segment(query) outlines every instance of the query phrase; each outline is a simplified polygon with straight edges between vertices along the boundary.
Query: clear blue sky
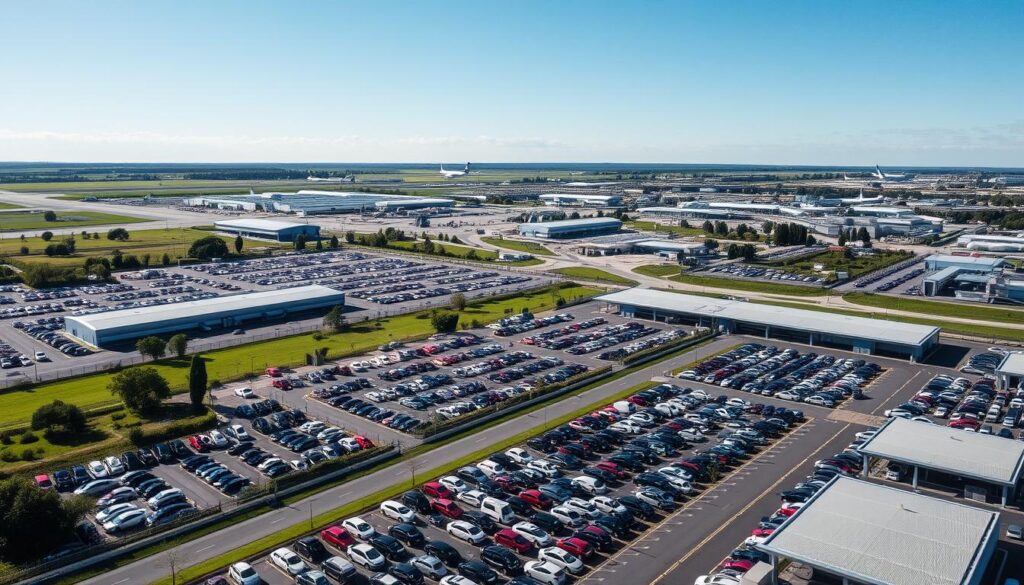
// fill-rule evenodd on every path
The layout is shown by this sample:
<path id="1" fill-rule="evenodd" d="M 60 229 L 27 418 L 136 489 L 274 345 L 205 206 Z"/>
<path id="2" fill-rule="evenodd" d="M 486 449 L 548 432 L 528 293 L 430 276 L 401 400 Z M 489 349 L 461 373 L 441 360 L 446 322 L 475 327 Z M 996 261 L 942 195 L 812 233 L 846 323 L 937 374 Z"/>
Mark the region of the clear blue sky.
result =
<path id="1" fill-rule="evenodd" d="M 5 2 L 0 15 L 0 160 L 133 161 L 335 161 L 357 162 L 500 161 L 581 161 L 729 163 L 1024 166 L 1024 2 L 819 2 L 621 2 L 483 2 L 35 1 Z"/>

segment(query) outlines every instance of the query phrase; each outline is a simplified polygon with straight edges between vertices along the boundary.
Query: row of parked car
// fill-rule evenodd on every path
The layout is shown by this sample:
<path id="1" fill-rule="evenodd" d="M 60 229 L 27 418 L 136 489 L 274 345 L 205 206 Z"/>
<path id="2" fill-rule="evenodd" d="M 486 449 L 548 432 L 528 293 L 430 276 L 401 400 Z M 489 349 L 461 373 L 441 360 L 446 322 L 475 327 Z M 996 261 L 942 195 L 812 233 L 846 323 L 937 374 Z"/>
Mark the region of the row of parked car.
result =
<path id="1" fill-rule="evenodd" d="M 809 276 L 777 269 L 759 267 L 740 264 L 731 264 L 729 265 L 713 267 L 707 270 L 713 273 L 725 274 L 733 277 L 754 278 L 768 280 L 799 282 L 810 284 L 823 284 L 826 279 L 816 276 Z"/>
<path id="2" fill-rule="evenodd" d="M 439 297 L 454 294 L 501 287 L 531 281 L 532 277 L 520 275 L 504 275 L 495 278 L 449 284 L 444 286 L 426 287 L 421 285 L 412 287 L 418 290 L 407 292 L 400 292 L 394 293 L 388 292 L 358 291 L 350 293 L 353 297 L 379 304 L 393 304 Z M 411 285 L 403 285 L 407 287 Z"/>
<path id="3" fill-rule="evenodd" d="M 17 321 L 12 325 L 25 334 L 49 345 L 67 356 L 83 356 L 93 354 L 92 350 L 65 337 L 61 333 L 65 327 L 63 317 L 40 318 L 34 322 Z"/>
<path id="4" fill-rule="evenodd" d="M 971 355 L 967 363 L 960 368 L 960 372 L 979 375 L 993 374 L 995 370 L 1005 357 L 1005 353 L 990 350 L 990 351 L 981 352 Z"/>
<path id="5" fill-rule="evenodd" d="M 502 337 L 506 337 L 574 320 L 574 315 L 567 313 L 562 313 L 540 318 L 534 318 L 530 313 L 524 313 L 503 318 L 486 326 L 492 330 L 495 336 Z"/>
<path id="6" fill-rule="evenodd" d="M 685 337 L 687 334 L 683 329 L 668 329 L 646 339 L 642 339 L 615 349 L 598 354 L 598 359 L 609 360 L 619 360 L 631 355 L 666 344 L 681 337 Z"/>
<path id="7" fill-rule="evenodd" d="M 920 257 L 914 257 L 895 264 L 883 269 L 874 271 L 856 280 L 854 284 L 856 288 L 862 288 L 886 278 L 913 265 L 924 260 Z"/>
<path id="8" fill-rule="evenodd" d="M 878 286 L 876 290 L 882 292 L 886 292 L 911 280 L 918 278 L 926 272 L 924 268 L 918 268 L 896 278 L 888 281 Z M 907 292 L 910 293 L 909 289 Z"/>
<path id="9" fill-rule="evenodd" d="M 546 348 L 553 349 L 562 349 L 569 346 L 567 344 L 560 347 L 552 342 L 560 337 L 571 335 L 580 331 L 590 329 L 608 323 L 604 317 L 596 317 L 589 319 L 571 323 L 563 327 L 522 338 L 521 343 L 528 345 L 535 345 Z"/>

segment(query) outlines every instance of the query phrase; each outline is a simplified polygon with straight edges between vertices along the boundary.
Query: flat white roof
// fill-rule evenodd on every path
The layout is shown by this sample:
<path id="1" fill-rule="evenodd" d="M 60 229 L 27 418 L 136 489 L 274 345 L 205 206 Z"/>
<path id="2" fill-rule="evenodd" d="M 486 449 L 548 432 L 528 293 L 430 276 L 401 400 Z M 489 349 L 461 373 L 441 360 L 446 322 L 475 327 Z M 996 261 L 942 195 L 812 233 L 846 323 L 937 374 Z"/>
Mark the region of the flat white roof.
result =
<path id="1" fill-rule="evenodd" d="M 216 221 L 214 227 L 223 227 L 235 229 L 248 229 L 266 231 L 279 231 L 298 227 L 302 227 L 308 224 L 301 223 L 259 218 L 246 218 L 242 219 L 236 219 Z"/>
<path id="2" fill-rule="evenodd" d="M 769 305 L 758 304 L 638 288 L 633 288 L 597 297 L 601 301 L 638 306 L 671 312 L 677 312 L 729 319 L 734 321 L 824 333 L 831 335 L 905 345 L 920 346 L 940 330 L 935 327 L 927 326 Z"/>
<path id="3" fill-rule="evenodd" d="M 839 476 L 819 492 L 757 548 L 773 554 L 814 566 L 861 583 L 893 585 L 960 585 L 970 583 L 985 570 L 983 554 L 999 523 L 999 513 L 860 480 Z"/>
<path id="4" fill-rule="evenodd" d="M 862 445 L 858 451 L 869 455 L 1001 485 L 1014 485 L 1019 478 L 1024 457 L 1024 442 L 1006 439 L 998 436 L 959 430 L 942 425 L 931 424 L 894 417 L 880 428 L 879 432 Z"/>
<path id="5" fill-rule="evenodd" d="M 1024 376 L 1024 353 L 1013 352 L 1006 355 L 998 366 L 995 371 L 999 373 L 1008 374 L 1014 376 Z M 1015 286 L 1020 286 L 1019 284 Z"/>
<path id="6" fill-rule="evenodd" d="M 925 258 L 926 262 L 931 261 L 957 263 L 964 265 L 973 265 L 993 267 L 998 267 L 1006 264 L 1006 260 L 1000 258 L 996 258 L 969 256 L 962 256 L 935 254 Z"/>
<path id="7" fill-rule="evenodd" d="M 614 195 L 581 194 L 565 194 L 551 193 L 549 194 L 543 194 L 538 197 L 541 199 L 579 199 L 599 201 L 607 201 L 614 198 L 621 198 L 620 196 Z"/>
<path id="8" fill-rule="evenodd" d="M 319 284 L 284 289 L 225 296 L 214 298 L 105 312 L 78 316 L 68 317 L 95 331 L 138 325 L 186 317 L 193 317 L 197 319 L 230 311 L 250 309 L 258 306 L 340 297 L 344 293 Z"/>

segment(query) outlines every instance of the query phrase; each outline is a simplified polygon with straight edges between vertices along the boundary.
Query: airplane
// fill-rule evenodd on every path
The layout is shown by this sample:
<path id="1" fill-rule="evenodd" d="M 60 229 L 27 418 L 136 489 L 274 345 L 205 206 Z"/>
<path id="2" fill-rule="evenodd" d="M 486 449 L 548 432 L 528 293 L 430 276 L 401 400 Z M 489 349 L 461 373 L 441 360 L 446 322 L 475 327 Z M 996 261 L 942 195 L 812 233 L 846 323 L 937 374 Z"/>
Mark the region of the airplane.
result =
<path id="1" fill-rule="evenodd" d="M 876 172 L 872 174 L 876 178 L 880 180 L 897 182 L 909 180 L 911 177 L 911 175 L 903 174 L 887 174 L 881 171 L 880 167 L 876 163 Z"/>
<path id="2" fill-rule="evenodd" d="M 461 177 L 469 174 L 470 170 L 470 164 L 471 163 L 467 162 L 463 170 L 459 171 L 455 171 L 451 170 L 446 171 L 443 167 L 443 162 L 440 166 L 440 173 L 445 179 Z"/>
<path id="3" fill-rule="evenodd" d="M 840 198 L 841 203 L 845 205 L 862 204 L 882 203 L 885 199 L 881 196 L 869 197 L 864 197 L 863 190 L 861 190 L 858 197 L 854 198 Z"/>
<path id="4" fill-rule="evenodd" d="M 317 177 L 309 175 L 306 180 L 310 182 L 325 182 L 332 183 L 353 182 L 355 178 L 350 175 L 343 177 Z"/>

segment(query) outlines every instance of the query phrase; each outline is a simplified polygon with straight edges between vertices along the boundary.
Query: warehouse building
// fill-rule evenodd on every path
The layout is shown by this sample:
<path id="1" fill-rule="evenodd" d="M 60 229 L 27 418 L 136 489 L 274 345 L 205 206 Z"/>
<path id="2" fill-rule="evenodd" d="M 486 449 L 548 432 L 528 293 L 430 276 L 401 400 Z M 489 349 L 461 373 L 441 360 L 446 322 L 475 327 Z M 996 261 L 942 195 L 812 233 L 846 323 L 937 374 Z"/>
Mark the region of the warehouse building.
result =
<path id="1" fill-rule="evenodd" d="M 609 234 L 617 232 L 621 229 L 622 224 L 620 220 L 612 218 L 586 218 L 582 219 L 520 224 L 518 229 L 521 236 L 542 238 L 559 239 L 589 237 Z"/>
<path id="2" fill-rule="evenodd" d="M 975 251 L 1002 252 L 1020 253 L 1024 251 L 1024 237 L 1020 236 L 988 235 L 969 234 L 960 236 L 957 239 L 956 246 Z"/>
<path id="3" fill-rule="evenodd" d="M 102 346 L 152 335 L 171 334 L 192 330 L 210 331 L 235 328 L 246 322 L 275 320 L 294 314 L 344 305 L 345 294 L 334 289 L 318 285 L 312 285 L 284 289 L 235 295 L 177 303 L 66 317 L 65 326 L 68 334 L 94 346 Z"/>
<path id="4" fill-rule="evenodd" d="M 649 234 L 631 233 L 626 233 L 588 239 L 580 242 L 575 250 L 586 256 L 602 256 L 624 254 L 656 254 L 663 257 L 675 259 L 679 257 L 702 257 L 713 253 L 701 242 L 690 242 L 682 240 L 652 238 Z"/>
<path id="5" fill-rule="evenodd" d="M 641 220 L 667 224 L 676 225 L 685 220 L 724 220 L 733 219 L 742 216 L 728 210 L 714 209 L 707 207 L 674 207 L 656 206 L 638 208 Z"/>
<path id="6" fill-rule="evenodd" d="M 999 513 L 847 477 L 838 476 L 813 496 L 779 528 L 755 547 L 769 555 L 773 566 L 777 568 L 785 561 L 794 562 L 812 570 L 811 582 L 824 583 L 887 585 L 980 585 L 995 552 L 998 539 Z M 777 572 L 772 571 L 772 583 L 778 583 Z"/>
<path id="7" fill-rule="evenodd" d="M 263 239 L 268 239 L 280 242 L 293 242 L 299 235 L 303 235 L 309 241 L 315 241 L 320 239 L 320 227 L 316 225 L 303 224 L 276 220 L 252 218 L 254 219 L 238 219 L 218 221 L 214 224 L 218 231 L 249 237 Z"/>
<path id="8" fill-rule="evenodd" d="M 646 289 L 633 288 L 597 297 L 602 301 L 616 305 L 623 316 L 694 324 L 735 333 L 753 335 L 837 348 L 867 354 L 879 354 L 918 360 L 924 357 L 938 342 L 940 328 L 891 321 L 727 300 Z"/>
<path id="9" fill-rule="evenodd" d="M 548 205 L 555 206 L 586 207 L 616 207 L 622 205 L 622 197 L 618 195 L 574 194 L 569 194 L 541 194 L 538 199 Z"/>
<path id="10" fill-rule="evenodd" d="M 230 196 L 197 197 L 184 200 L 186 205 L 240 211 L 261 211 L 283 213 L 293 213 L 299 216 L 351 213 L 393 212 L 403 210 L 430 209 L 446 209 L 454 206 L 454 200 L 445 198 L 427 198 L 410 196 L 353 192 L 341 192 L 302 190 L 295 193 L 270 193 Z"/>
<path id="11" fill-rule="evenodd" d="M 925 257 L 925 268 L 929 271 L 936 271 L 948 268 L 958 268 L 975 272 L 976 273 L 995 273 L 1000 271 L 1007 263 L 1004 259 L 996 258 L 969 256 L 960 256 L 936 254 Z"/>
<path id="12" fill-rule="evenodd" d="M 998 502 L 1004 506 L 1017 497 L 1024 457 L 1024 443 L 993 435 L 961 431 L 944 426 L 893 417 L 881 427 L 877 433 L 858 448 L 865 461 L 864 470 L 869 470 L 871 459 L 882 459 L 899 464 L 912 471 L 911 482 L 915 489 L 923 482 L 954 490 L 967 499 Z"/>
<path id="13" fill-rule="evenodd" d="M 997 383 L 1000 389 L 1012 389 L 1020 387 L 1024 381 L 1024 353 L 1013 352 L 1006 355 L 994 371 Z"/>

